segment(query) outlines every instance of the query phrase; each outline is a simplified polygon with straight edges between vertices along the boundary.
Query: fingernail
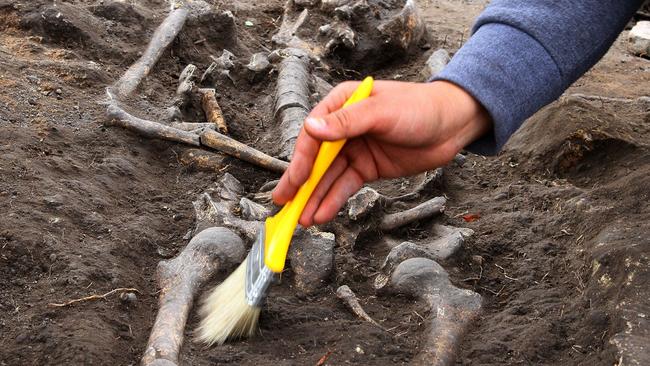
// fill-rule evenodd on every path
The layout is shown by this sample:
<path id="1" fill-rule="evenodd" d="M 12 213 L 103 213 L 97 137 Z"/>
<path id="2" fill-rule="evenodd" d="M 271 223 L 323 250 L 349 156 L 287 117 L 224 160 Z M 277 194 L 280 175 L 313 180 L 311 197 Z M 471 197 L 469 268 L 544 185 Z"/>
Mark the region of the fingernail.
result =
<path id="1" fill-rule="evenodd" d="M 305 123 L 309 125 L 309 127 L 315 130 L 325 130 L 327 126 L 325 121 L 324 120 L 320 118 L 319 118 L 310 117 L 306 118 Z"/>

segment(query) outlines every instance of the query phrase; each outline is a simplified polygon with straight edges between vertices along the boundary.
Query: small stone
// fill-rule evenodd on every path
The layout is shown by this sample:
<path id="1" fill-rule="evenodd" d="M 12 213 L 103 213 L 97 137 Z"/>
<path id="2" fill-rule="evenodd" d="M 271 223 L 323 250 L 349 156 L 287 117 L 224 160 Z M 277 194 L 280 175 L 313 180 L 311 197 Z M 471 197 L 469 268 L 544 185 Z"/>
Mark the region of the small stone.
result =
<path id="1" fill-rule="evenodd" d="M 261 52 L 253 54 L 248 65 L 246 65 L 246 68 L 255 74 L 264 72 L 269 69 L 271 65 L 267 57 L 266 53 Z"/>
<path id="2" fill-rule="evenodd" d="M 163 258 L 170 258 L 174 256 L 175 251 L 172 249 L 161 246 L 157 246 L 157 247 L 156 251 L 159 256 Z"/>
<path id="3" fill-rule="evenodd" d="M 174 214 L 172 217 L 173 220 L 175 221 L 179 221 L 183 219 L 184 217 L 184 215 L 182 214 Z"/>
<path id="4" fill-rule="evenodd" d="M 53 253 L 51 255 L 50 253 L 49 260 L 52 262 L 56 261 L 57 257 L 57 255 Z"/>
<path id="5" fill-rule="evenodd" d="M 183 237 L 184 240 L 190 240 L 192 237 L 193 230 L 188 230 L 184 236 Z"/>
<path id="6" fill-rule="evenodd" d="M 362 355 L 366 353 L 365 352 L 358 344 L 355 348 L 355 350 L 357 353 Z"/>
<path id="7" fill-rule="evenodd" d="M 630 30 L 628 38 L 629 42 L 629 47 L 631 52 L 636 55 L 646 57 L 650 57 L 650 21 L 640 21 Z"/>
<path id="8" fill-rule="evenodd" d="M 169 121 L 180 121 L 182 118 L 182 113 L 178 106 L 172 106 L 167 108 L 166 108 L 165 112 L 166 118 Z"/>
<path id="9" fill-rule="evenodd" d="M 58 88 L 55 90 L 55 92 L 57 95 L 61 95 L 62 93 L 62 89 Z"/>
<path id="10" fill-rule="evenodd" d="M 332 273 L 334 260 L 334 254 L 335 238 L 334 234 L 326 232 L 321 232 L 313 228 L 297 230 L 292 240 L 292 244 L 288 254 L 294 274 L 294 286 L 301 292 L 305 294 L 311 294 L 315 292 L 323 286 Z"/>
<path id="11" fill-rule="evenodd" d="M 364 187 L 348 200 L 348 215 L 351 220 L 360 220 L 370 215 L 368 214 L 375 212 L 380 206 L 381 195 L 375 190 L 369 187 Z"/>
<path id="12" fill-rule="evenodd" d="M 461 167 L 465 164 L 466 160 L 466 156 L 462 154 L 456 154 L 456 155 L 453 160 L 453 161 L 457 166 Z"/>
<path id="13" fill-rule="evenodd" d="M 482 256 L 478 255 L 472 255 L 471 258 L 471 260 L 475 263 L 479 265 L 483 265 L 484 261 L 484 258 Z"/>
<path id="14" fill-rule="evenodd" d="M 239 204 L 241 211 L 242 218 L 246 220 L 253 221 L 263 221 L 270 214 L 270 210 L 263 206 L 247 198 L 243 197 L 240 200 Z"/>
<path id="15" fill-rule="evenodd" d="M 122 292 L 119 297 L 122 303 L 127 304 L 131 304 L 136 302 L 137 301 L 137 297 L 135 293 L 131 292 Z"/>
<path id="16" fill-rule="evenodd" d="M 63 199 L 61 195 L 59 194 L 54 194 L 56 195 L 47 196 L 43 198 L 43 201 L 48 207 L 53 208 L 57 208 L 63 205 Z"/>
<path id="17" fill-rule="evenodd" d="M 254 23 L 252 21 L 248 20 L 246 20 L 244 24 L 245 24 L 245 26 L 249 27 L 253 27 L 254 25 Z"/>
<path id="18" fill-rule="evenodd" d="M 36 105 L 37 103 L 36 99 L 32 98 L 30 98 L 27 100 L 28 104 L 32 105 Z"/>
<path id="19" fill-rule="evenodd" d="M 338 7 L 346 5 L 352 2 L 352 0 L 322 0 L 321 3 L 321 9 L 325 11 L 331 11 Z"/>
<path id="20" fill-rule="evenodd" d="M 29 336 L 27 334 L 23 333 L 19 334 L 15 339 L 17 343 L 23 343 L 28 340 Z"/>

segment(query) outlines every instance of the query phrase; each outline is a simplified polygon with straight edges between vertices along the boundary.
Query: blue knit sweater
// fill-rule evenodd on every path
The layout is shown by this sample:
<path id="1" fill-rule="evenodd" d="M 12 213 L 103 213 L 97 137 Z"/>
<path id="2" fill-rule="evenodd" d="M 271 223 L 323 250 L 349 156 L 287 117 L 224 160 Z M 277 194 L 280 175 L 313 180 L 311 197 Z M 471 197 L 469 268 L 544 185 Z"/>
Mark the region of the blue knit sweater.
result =
<path id="1" fill-rule="evenodd" d="M 605 54 L 634 13 L 642 5 L 642 0 L 494 0 L 478 18 L 472 30 L 473 34 L 466 44 L 456 53 L 450 62 L 434 79 L 450 81 L 462 87 L 482 103 L 492 117 L 494 127 L 492 132 L 470 145 L 468 150 L 482 154 L 495 154 L 528 117 L 557 98 L 574 82 L 589 69 Z"/>

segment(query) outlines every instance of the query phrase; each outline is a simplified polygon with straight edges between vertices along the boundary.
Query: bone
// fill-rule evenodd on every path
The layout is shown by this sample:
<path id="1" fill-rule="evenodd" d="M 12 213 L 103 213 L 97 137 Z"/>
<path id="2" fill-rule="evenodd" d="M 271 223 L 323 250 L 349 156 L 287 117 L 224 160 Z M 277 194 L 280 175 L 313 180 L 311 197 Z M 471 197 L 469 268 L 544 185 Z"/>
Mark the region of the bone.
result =
<path id="1" fill-rule="evenodd" d="M 200 133 L 200 144 L 217 150 L 239 159 L 269 170 L 281 173 L 285 171 L 288 166 L 286 161 L 279 160 L 229 137 L 212 130 L 206 130 Z"/>
<path id="2" fill-rule="evenodd" d="M 334 264 L 334 254 L 335 238 L 334 234 L 326 232 L 321 232 L 314 228 L 305 229 L 301 228 L 294 234 L 288 255 L 291 267 L 294 273 L 294 287 L 302 294 L 307 295 L 314 294 L 326 284 L 331 276 Z"/>
<path id="3" fill-rule="evenodd" d="M 377 27 L 378 32 L 383 36 L 385 44 L 390 44 L 400 50 L 405 52 L 411 50 L 416 47 L 426 34 L 426 29 L 425 24 L 421 17 L 420 11 L 415 0 L 407 0 L 401 11 Z"/>
<path id="4" fill-rule="evenodd" d="M 170 126 L 177 129 L 185 131 L 192 132 L 196 133 L 197 131 L 201 132 L 202 130 L 207 129 L 215 130 L 216 128 L 215 124 L 211 122 L 171 122 Z"/>
<path id="5" fill-rule="evenodd" d="M 399 293 L 425 301 L 430 306 L 433 318 L 429 324 L 427 338 L 422 349 L 412 362 L 413 365 L 431 365 L 442 366 L 454 364 L 457 348 L 468 326 L 480 313 L 482 301 L 480 295 L 469 290 L 459 289 L 450 283 L 447 272 L 435 261 L 423 258 L 411 258 L 399 264 L 388 280 L 384 281 L 378 281 L 378 290 L 387 293 Z"/>
<path id="6" fill-rule="evenodd" d="M 228 128 L 223 116 L 223 113 L 216 99 L 216 93 L 215 89 L 203 88 L 198 90 L 199 95 L 200 93 L 201 99 L 201 105 L 206 117 L 206 120 L 209 122 L 214 123 L 218 131 L 222 134 L 228 134 Z"/>
<path id="7" fill-rule="evenodd" d="M 191 93 L 195 85 L 194 81 L 196 77 L 195 74 L 196 70 L 196 66 L 192 64 L 188 64 L 181 73 L 179 77 L 179 84 L 176 91 L 177 105 L 184 106 L 190 101 L 191 97 Z"/>
<path id="8" fill-rule="evenodd" d="M 288 0 L 286 4 L 282 22 L 278 32 L 272 38 L 273 42 L 283 47 L 304 49 L 302 50 L 306 51 L 310 50 L 314 47 L 297 36 L 298 29 L 305 23 L 309 15 L 309 11 L 307 9 L 303 9 L 294 19 L 291 14 L 293 13 L 292 0 Z"/>
<path id="9" fill-rule="evenodd" d="M 198 232 L 208 227 L 219 226 L 226 227 L 236 231 L 247 239 L 251 241 L 255 240 L 261 224 L 263 224 L 259 221 L 248 221 L 237 216 L 233 213 L 238 211 L 240 199 L 243 192 L 243 188 L 240 182 L 229 173 L 225 173 L 217 182 L 215 187 L 202 193 L 193 203 L 195 213 L 196 223 L 195 232 Z"/>
<path id="10" fill-rule="evenodd" d="M 213 61 L 202 75 L 200 81 L 202 82 L 210 77 L 211 79 L 216 73 L 219 78 L 227 78 L 234 82 L 230 74 L 230 70 L 234 68 L 236 60 L 234 54 L 226 49 L 224 49 L 220 57 L 209 56 Z"/>
<path id="11" fill-rule="evenodd" d="M 197 290 L 216 272 L 222 268 L 226 268 L 239 263 L 245 258 L 245 248 L 243 242 L 236 234 L 226 228 L 214 227 L 202 231 L 194 237 L 181 253 L 175 259 L 159 262 L 156 274 L 156 278 L 160 291 L 159 310 L 149 338 L 148 344 L 142 359 L 142 365 L 146 366 L 155 365 L 179 365 L 178 357 L 184 336 L 184 330 L 189 312 L 193 305 Z"/>
<path id="12" fill-rule="evenodd" d="M 428 218 L 443 212 L 445 208 L 446 200 L 444 197 L 436 197 L 424 202 L 413 208 L 400 212 L 385 215 L 381 220 L 378 228 L 382 231 L 390 231 L 410 223 Z"/>
<path id="13" fill-rule="evenodd" d="M 337 289 L 336 294 L 338 298 L 342 300 L 355 315 L 361 319 L 370 323 L 382 329 L 385 329 L 368 315 L 361 306 L 358 299 L 352 290 L 346 285 L 342 285 Z"/>
<path id="14" fill-rule="evenodd" d="M 195 146 L 201 146 L 199 135 L 161 124 L 161 123 L 141 119 L 131 115 L 118 106 L 117 101 L 111 101 L 107 107 L 107 121 L 104 123 L 109 126 L 119 126 L 125 128 L 145 137 L 151 138 L 155 138 L 184 143 Z"/>
<path id="15" fill-rule="evenodd" d="M 184 165 L 195 169 L 201 171 L 219 172 L 224 166 L 224 160 L 225 156 L 223 154 L 215 153 L 199 149 L 184 149 L 177 159 Z"/>
<path id="16" fill-rule="evenodd" d="M 289 48 L 282 51 L 284 57 L 281 62 L 279 68 L 279 72 L 276 90 L 274 115 L 279 124 L 279 128 L 281 132 L 281 141 L 279 155 L 280 158 L 288 159 L 292 155 L 295 142 L 304 120 L 307 116 L 310 109 L 309 96 L 310 67 L 309 56 L 305 51 L 295 48 Z"/>
<path id="17" fill-rule="evenodd" d="M 336 8 L 346 5 L 352 2 L 352 0 L 322 0 L 321 3 L 321 9 L 326 12 L 332 11 Z"/>
<path id="18" fill-rule="evenodd" d="M 113 92 L 120 98 L 125 98 L 131 95 L 138 87 L 144 78 L 148 76 L 150 72 L 163 53 L 176 37 L 183 27 L 188 15 L 188 10 L 182 7 L 172 11 L 158 27 L 154 33 L 150 42 L 140 59 L 134 63 L 112 87 Z"/>
<path id="19" fill-rule="evenodd" d="M 327 53 L 333 52 L 336 48 L 341 47 L 349 49 L 354 49 L 356 46 L 356 35 L 350 26 L 343 22 L 339 21 L 319 27 L 319 35 L 330 39 L 326 43 L 325 48 Z"/>
<path id="20" fill-rule="evenodd" d="M 390 272 L 395 266 L 407 259 L 419 257 L 436 260 L 446 260 L 453 256 L 462 246 L 466 238 L 473 235 L 473 230 L 466 228 L 459 228 L 436 224 L 433 228 L 432 236 L 436 238 L 432 241 L 427 241 L 419 243 L 408 242 L 404 242 L 395 247 L 390 251 L 382 265 L 381 269 L 386 272 Z"/>

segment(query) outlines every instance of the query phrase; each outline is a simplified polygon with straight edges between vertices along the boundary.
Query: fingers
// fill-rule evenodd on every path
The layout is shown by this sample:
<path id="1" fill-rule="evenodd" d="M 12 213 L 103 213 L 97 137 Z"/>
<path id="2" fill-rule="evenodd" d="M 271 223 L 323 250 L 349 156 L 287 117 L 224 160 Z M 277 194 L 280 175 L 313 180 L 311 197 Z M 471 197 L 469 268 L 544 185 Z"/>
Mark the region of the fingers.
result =
<path id="1" fill-rule="evenodd" d="M 340 176 L 344 172 L 348 166 L 346 159 L 342 156 L 338 156 L 327 171 L 312 194 L 306 206 L 305 207 L 301 216 L 300 224 L 305 227 L 313 225 L 313 216 L 319 207 L 322 200 L 326 195 L 332 185 Z"/>
<path id="2" fill-rule="evenodd" d="M 281 205 L 292 199 L 301 185 L 308 179 L 311 169 L 320 146 L 320 142 L 307 134 L 304 130 L 301 130 L 297 139 L 290 165 L 282 176 L 278 184 L 271 194 L 274 202 Z"/>
<path id="3" fill-rule="evenodd" d="M 364 181 L 360 174 L 352 167 L 348 167 L 332 186 L 323 200 L 322 200 L 318 209 L 314 215 L 313 220 L 313 224 L 320 224 L 325 223 L 335 218 L 340 209 L 345 205 L 348 199 L 362 187 Z"/>
<path id="4" fill-rule="evenodd" d="M 308 117 L 322 117 L 341 108 L 346 101 L 351 96 L 361 82 L 344 82 L 339 84 L 330 91 L 326 97 L 313 108 Z"/>

